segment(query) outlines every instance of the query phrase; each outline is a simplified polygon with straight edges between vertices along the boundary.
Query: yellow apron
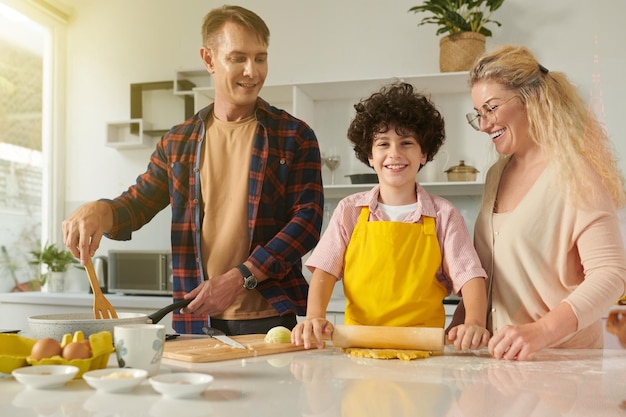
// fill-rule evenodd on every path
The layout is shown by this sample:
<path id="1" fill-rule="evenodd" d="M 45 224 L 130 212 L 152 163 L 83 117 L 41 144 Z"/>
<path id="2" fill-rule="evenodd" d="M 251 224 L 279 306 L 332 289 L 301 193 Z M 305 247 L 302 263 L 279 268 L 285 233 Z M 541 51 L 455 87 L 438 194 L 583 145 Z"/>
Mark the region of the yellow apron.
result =
<path id="1" fill-rule="evenodd" d="M 445 323 L 445 313 L 442 301 L 447 294 L 447 290 L 436 278 L 436 273 L 442 262 L 440 247 L 437 237 L 434 218 L 422 216 L 422 224 L 385 221 L 369 222 L 369 207 L 363 207 L 346 251 L 343 285 L 346 298 L 345 324 L 415 327 L 443 327 Z"/>

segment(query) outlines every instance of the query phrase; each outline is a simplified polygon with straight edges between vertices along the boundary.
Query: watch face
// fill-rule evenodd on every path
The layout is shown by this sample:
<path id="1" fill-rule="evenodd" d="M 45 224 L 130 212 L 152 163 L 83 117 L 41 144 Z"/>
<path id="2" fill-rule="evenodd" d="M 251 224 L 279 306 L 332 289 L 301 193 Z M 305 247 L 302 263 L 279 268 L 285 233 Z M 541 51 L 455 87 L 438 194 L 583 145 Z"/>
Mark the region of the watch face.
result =
<path id="1" fill-rule="evenodd" d="M 256 288 L 257 284 L 257 279 L 254 275 L 250 275 L 244 279 L 244 287 L 249 290 L 252 289 Z"/>

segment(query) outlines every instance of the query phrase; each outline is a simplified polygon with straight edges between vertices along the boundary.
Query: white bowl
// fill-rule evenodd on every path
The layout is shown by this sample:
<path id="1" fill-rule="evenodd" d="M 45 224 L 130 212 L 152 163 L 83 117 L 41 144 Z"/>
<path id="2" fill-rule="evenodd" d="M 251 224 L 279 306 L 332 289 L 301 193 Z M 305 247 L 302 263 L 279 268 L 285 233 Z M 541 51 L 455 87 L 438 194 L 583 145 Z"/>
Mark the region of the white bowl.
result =
<path id="1" fill-rule="evenodd" d="M 79 367 L 66 365 L 41 365 L 37 366 L 31 366 L 19 368 L 11 371 L 16 380 L 30 388 L 37 389 L 42 389 L 58 387 L 63 385 L 74 378 L 79 371 Z"/>
<path id="2" fill-rule="evenodd" d="M 83 378 L 88 385 L 101 392 L 114 393 L 128 392 L 134 388 L 147 378 L 148 372 L 142 369 L 122 368 L 107 368 L 87 372 L 83 374 Z"/>
<path id="3" fill-rule="evenodd" d="M 189 373 L 184 372 L 180 373 L 175 373 L 159 375 L 150 378 L 149 382 L 156 391 L 169 398 L 181 398 L 195 396 L 202 393 L 214 379 L 211 375 L 199 373 Z"/>

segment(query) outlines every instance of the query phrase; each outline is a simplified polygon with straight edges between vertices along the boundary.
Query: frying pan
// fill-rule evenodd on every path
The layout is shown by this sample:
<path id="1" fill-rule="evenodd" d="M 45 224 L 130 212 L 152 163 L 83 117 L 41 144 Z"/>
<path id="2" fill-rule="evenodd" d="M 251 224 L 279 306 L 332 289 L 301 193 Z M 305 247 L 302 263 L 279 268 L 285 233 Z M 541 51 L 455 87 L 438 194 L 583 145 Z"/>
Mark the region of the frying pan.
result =
<path id="1" fill-rule="evenodd" d="M 182 300 L 167 306 L 149 315 L 138 313 L 119 312 L 117 319 L 94 319 L 93 313 L 73 313 L 30 316 L 27 321 L 30 329 L 29 336 L 38 339 L 49 337 L 60 341 L 64 334 L 68 333 L 72 334 L 76 331 L 81 330 L 87 338 L 91 334 L 109 330 L 112 334 L 114 326 L 124 324 L 150 324 L 157 323 L 173 310 L 179 309 L 189 304 L 192 300 Z"/>

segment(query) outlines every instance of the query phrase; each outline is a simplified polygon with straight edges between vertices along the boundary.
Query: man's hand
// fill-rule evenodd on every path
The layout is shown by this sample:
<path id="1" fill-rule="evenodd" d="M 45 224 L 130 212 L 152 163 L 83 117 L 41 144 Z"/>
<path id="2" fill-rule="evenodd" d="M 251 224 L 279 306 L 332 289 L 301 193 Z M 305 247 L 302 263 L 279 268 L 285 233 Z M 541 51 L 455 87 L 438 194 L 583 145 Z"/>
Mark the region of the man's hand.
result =
<path id="1" fill-rule="evenodd" d="M 184 314 L 205 314 L 211 316 L 220 314 L 226 310 L 234 301 L 237 295 L 245 290 L 241 273 L 235 267 L 224 274 L 217 276 L 203 282 L 189 293 L 185 294 L 184 299 L 193 299 L 193 301 L 179 311 Z"/>
<path id="2" fill-rule="evenodd" d="M 93 257 L 100 244 L 103 234 L 110 231 L 112 227 L 113 219 L 112 211 L 108 204 L 100 201 L 94 201 L 83 205 L 76 210 L 66 219 L 62 222 L 63 240 L 68 249 L 75 257 L 79 258 L 83 265 L 87 262 L 88 258 Z"/>

